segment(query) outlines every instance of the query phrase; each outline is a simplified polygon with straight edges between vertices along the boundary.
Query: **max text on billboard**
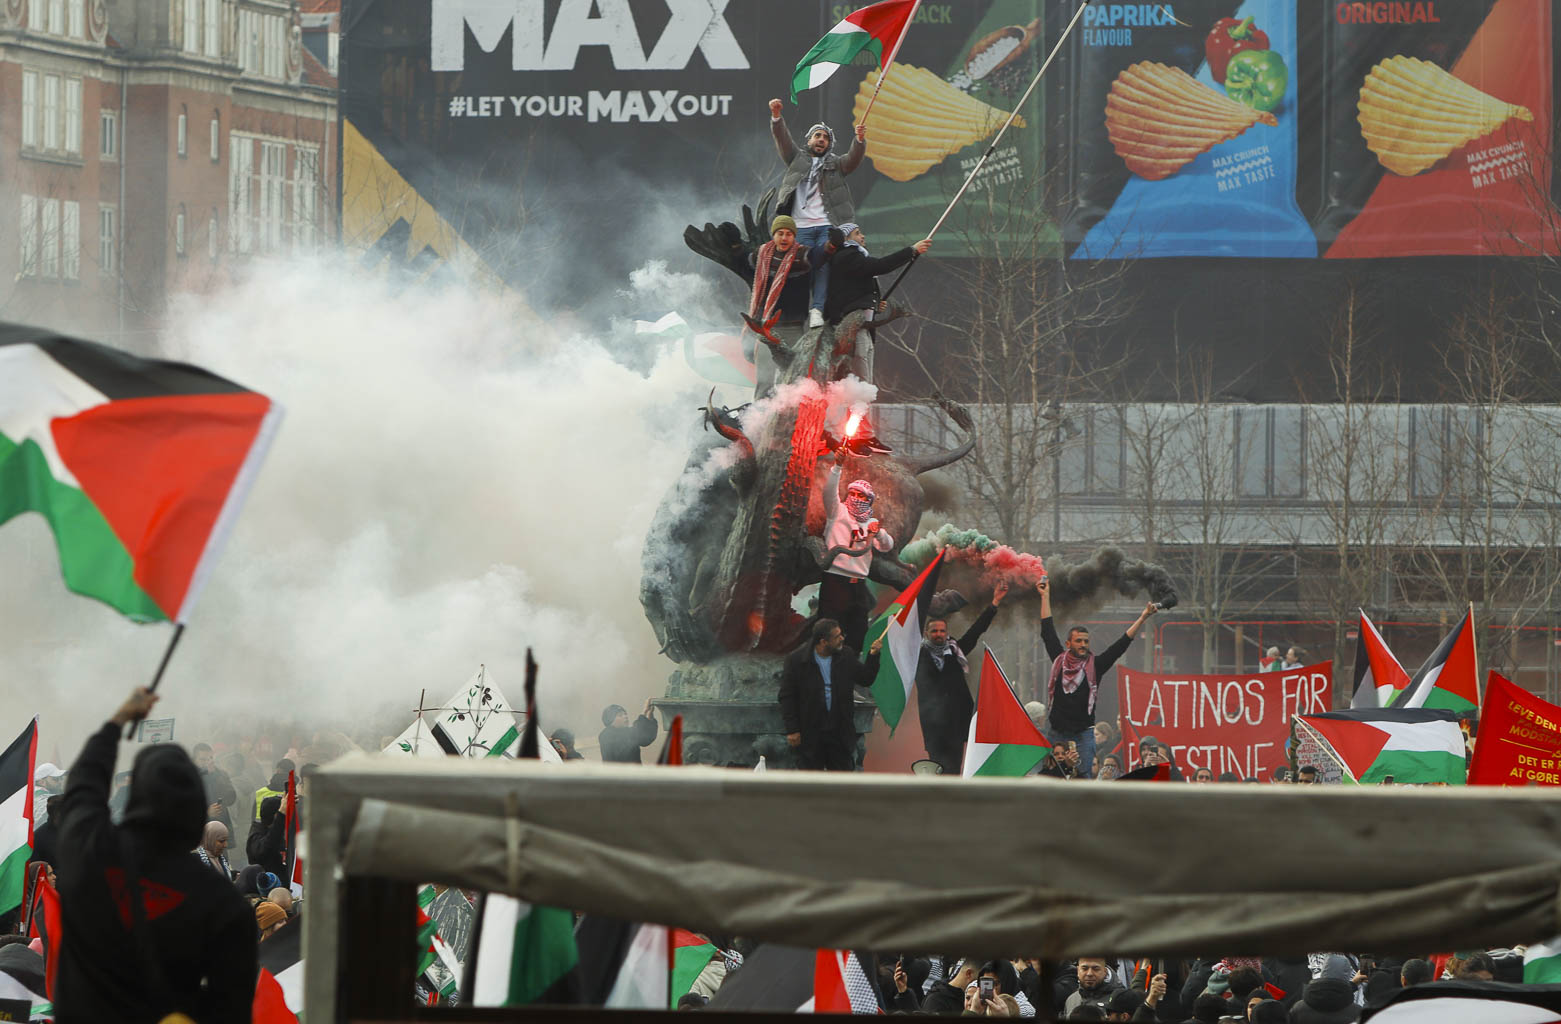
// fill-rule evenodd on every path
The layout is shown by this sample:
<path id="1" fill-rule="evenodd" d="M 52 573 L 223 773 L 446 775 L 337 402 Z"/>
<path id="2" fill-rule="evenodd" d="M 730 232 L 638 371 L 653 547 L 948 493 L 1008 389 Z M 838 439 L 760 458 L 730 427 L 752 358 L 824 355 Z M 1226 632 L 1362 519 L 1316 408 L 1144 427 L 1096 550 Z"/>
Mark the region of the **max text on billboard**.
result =
<path id="1" fill-rule="evenodd" d="M 511 68 L 516 71 L 572 71 L 582 47 L 606 46 L 616 71 L 684 70 L 697 50 L 713 70 L 746 70 L 751 65 L 724 16 L 728 0 L 661 0 L 672 15 L 654 45 L 647 53 L 629 0 L 558 0 L 551 31 L 544 36 L 544 0 L 433 0 L 431 7 L 430 68 L 434 71 L 460 71 L 465 69 L 465 29 L 469 27 L 474 40 L 485 53 L 496 51 L 507 29 L 512 31 Z"/>

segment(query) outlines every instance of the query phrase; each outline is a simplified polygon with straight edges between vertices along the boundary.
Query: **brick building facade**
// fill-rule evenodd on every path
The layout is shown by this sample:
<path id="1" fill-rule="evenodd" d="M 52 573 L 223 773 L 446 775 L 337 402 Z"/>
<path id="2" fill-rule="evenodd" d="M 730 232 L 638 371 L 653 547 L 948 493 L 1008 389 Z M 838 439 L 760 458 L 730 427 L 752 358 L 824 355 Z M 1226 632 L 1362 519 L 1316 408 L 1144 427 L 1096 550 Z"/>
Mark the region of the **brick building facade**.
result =
<path id="1" fill-rule="evenodd" d="M 298 4 L 290 0 L 0 0 L 0 160 L 0 222 L 12 225 L 0 244 L 0 320 L 43 323 L 101 338 L 158 330 L 173 295 L 210 291 L 250 257 L 307 252 L 334 235 L 333 203 L 337 140 L 336 81 L 302 45 Z"/>

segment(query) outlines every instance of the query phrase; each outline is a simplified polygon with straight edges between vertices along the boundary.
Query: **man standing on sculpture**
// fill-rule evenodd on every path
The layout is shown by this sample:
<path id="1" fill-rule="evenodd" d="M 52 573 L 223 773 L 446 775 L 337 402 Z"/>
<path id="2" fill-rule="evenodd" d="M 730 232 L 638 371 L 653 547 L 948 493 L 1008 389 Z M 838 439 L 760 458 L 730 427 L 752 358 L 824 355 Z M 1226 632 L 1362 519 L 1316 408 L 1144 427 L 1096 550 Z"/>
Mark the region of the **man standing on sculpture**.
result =
<path id="1" fill-rule="evenodd" d="M 1118 639 L 1098 655 L 1091 650 L 1089 629 L 1076 625 L 1070 628 L 1066 647 L 1060 642 L 1052 620 L 1048 579 L 1044 576 L 1035 584 L 1041 598 L 1042 636 L 1049 657 L 1053 659 L 1048 686 L 1048 726 L 1042 731 L 1054 745 L 1072 740 L 1076 743 L 1080 758 L 1078 772 L 1080 777 L 1093 777 L 1095 748 L 1094 726 L 1097 697 L 1101 679 L 1127 649 L 1144 624 L 1159 608 L 1154 602 L 1147 603 L 1143 611 Z"/>
<path id="2" fill-rule="evenodd" d="M 856 733 L 853 717 L 855 687 L 868 688 L 878 672 L 879 654 L 871 653 L 863 663 L 856 650 L 847 647 L 839 623 L 823 617 L 814 624 L 811 642 L 797 649 L 784 661 L 778 699 L 788 745 L 794 750 L 801 770 L 853 771 L 856 766 Z"/>
<path id="3" fill-rule="evenodd" d="M 1009 589 L 1005 579 L 996 585 L 991 602 L 957 642 L 951 639 L 946 618 L 931 617 L 926 621 L 916 672 L 916 687 L 918 694 L 918 711 L 928 758 L 940 764 L 943 774 L 960 775 L 970 718 L 975 708 L 967 680 L 969 653 L 992 622 L 999 606 Z"/>
<path id="4" fill-rule="evenodd" d="M 771 130 L 780 158 L 787 166 L 778 195 L 777 212 L 790 214 L 796 222 L 799 244 L 822 250 L 831 226 L 853 221 L 855 217 L 854 203 L 844 178 L 855 170 L 865 155 L 865 126 L 857 124 L 852 145 L 844 157 L 837 157 L 832 151 L 835 141 L 834 133 L 826 124 L 816 123 L 807 130 L 805 148 L 800 148 L 793 140 L 781 116 L 783 105 L 778 98 L 770 100 Z M 823 326 L 829 274 L 828 265 L 820 261 L 814 268 L 808 327 Z"/>
<path id="5" fill-rule="evenodd" d="M 825 482 L 823 496 L 825 523 L 825 570 L 819 591 L 819 614 L 837 619 L 843 626 L 846 645 L 859 650 L 865 637 L 873 600 L 865 587 L 874 551 L 886 552 L 892 549 L 894 540 L 873 514 L 875 493 L 870 483 L 863 479 L 854 480 L 847 487 L 844 501 L 838 496 L 845 451 L 836 453 L 837 464 Z"/>

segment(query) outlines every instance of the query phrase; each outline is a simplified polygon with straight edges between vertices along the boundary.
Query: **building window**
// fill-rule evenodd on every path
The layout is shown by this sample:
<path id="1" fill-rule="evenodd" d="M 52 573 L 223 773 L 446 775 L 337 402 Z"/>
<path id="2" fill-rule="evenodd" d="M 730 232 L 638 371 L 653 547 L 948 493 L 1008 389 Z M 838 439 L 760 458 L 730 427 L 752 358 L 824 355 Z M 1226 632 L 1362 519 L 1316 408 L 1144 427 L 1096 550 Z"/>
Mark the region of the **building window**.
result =
<path id="1" fill-rule="evenodd" d="M 65 32 L 65 0 L 48 0 L 48 26 L 47 30 L 50 34 L 61 35 Z"/>
<path id="2" fill-rule="evenodd" d="M 59 273 L 60 227 L 60 204 L 58 199 L 44 199 L 41 205 L 40 252 L 38 263 L 40 277 L 55 278 Z"/>
<path id="3" fill-rule="evenodd" d="M 184 158 L 187 154 L 188 130 L 188 116 L 186 111 L 182 109 L 177 121 L 177 155 Z"/>
<path id="4" fill-rule="evenodd" d="M 1304 470 L 1305 430 L 1304 409 L 1298 406 L 1276 406 L 1262 409 L 1238 409 L 1235 414 L 1236 481 L 1239 494 L 1244 497 L 1271 498 L 1300 498 L 1304 493 Z"/>
<path id="5" fill-rule="evenodd" d="M 39 95 L 38 84 L 39 75 L 36 71 L 24 70 L 22 76 L 22 123 L 21 130 L 23 149 L 35 149 L 38 144 Z"/>
<path id="6" fill-rule="evenodd" d="M 198 53 L 200 49 L 201 37 L 201 0 L 183 0 L 183 50 L 190 53 Z"/>
<path id="7" fill-rule="evenodd" d="M 186 255 L 186 229 L 187 219 L 184 205 L 180 204 L 176 213 L 174 229 L 175 252 L 177 256 L 182 257 Z"/>
<path id="8" fill-rule="evenodd" d="M 62 276 L 68 280 L 80 280 L 80 211 L 79 202 L 66 200 L 63 204 L 62 231 Z"/>
<path id="9" fill-rule="evenodd" d="M 100 272 L 106 275 L 114 273 L 116 261 L 116 207 L 104 204 L 99 206 L 99 252 L 98 256 Z"/>
<path id="10" fill-rule="evenodd" d="M 212 206 L 208 223 L 208 256 L 213 261 L 217 260 L 219 252 L 219 210 Z"/>
<path id="11" fill-rule="evenodd" d="M 240 13 L 240 28 L 238 41 L 239 51 L 239 62 L 242 70 L 249 72 L 258 72 L 259 34 L 260 16 L 257 12 L 246 10 Z"/>
<path id="12" fill-rule="evenodd" d="M 83 84 L 80 78 L 66 78 L 64 82 L 64 93 L 65 99 L 64 110 L 65 120 L 64 124 L 65 150 L 68 154 L 79 156 L 82 152 L 83 100 Z"/>
<path id="13" fill-rule="evenodd" d="M 61 78 L 57 75 L 44 75 L 43 80 L 42 129 L 43 149 L 47 151 L 57 151 L 60 147 L 60 108 Z"/>
<path id="14" fill-rule="evenodd" d="M 84 14 L 86 0 L 66 0 L 68 5 L 67 14 L 69 26 L 69 36 L 79 39 L 85 38 Z"/>
<path id="15" fill-rule="evenodd" d="M 109 110 L 102 110 L 100 114 L 100 158 L 104 160 L 117 160 L 119 147 L 117 113 Z"/>
<path id="16" fill-rule="evenodd" d="M 214 111 L 210 123 L 210 160 L 215 163 L 220 162 L 220 114 Z"/>
<path id="17" fill-rule="evenodd" d="M 259 220 L 260 224 L 260 247 L 263 252 L 273 252 L 280 248 L 283 237 L 283 227 L 285 218 L 287 147 L 285 143 L 261 142 L 261 149 Z"/>
<path id="18" fill-rule="evenodd" d="M 252 138 L 230 133 L 230 152 L 229 169 L 230 181 L 229 232 L 229 248 L 238 253 L 251 252 L 253 223 L 251 219 L 251 177 L 253 165 L 254 142 Z"/>
<path id="19" fill-rule="evenodd" d="M 37 224 L 37 202 L 34 196 L 23 194 L 20 198 L 19 232 L 20 250 L 19 272 L 21 276 L 28 277 L 36 276 L 38 269 L 38 256 L 39 250 Z"/>
<path id="20" fill-rule="evenodd" d="M 206 56 L 215 58 L 220 57 L 220 22 L 222 7 L 220 0 L 205 0 L 204 15 L 204 52 Z"/>
<path id="21" fill-rule="evenodd" d="M 293 249 L 295 253 L 312 249 L 315 243 L 315 230 L 317 203 L 318 155 L 316 150 L 297 147 L 295 151 L 294 165 L 293 208 Z"/>
<path id="22" fill-rule="evenodd" d="M 1411 409 L 1411 494 L 1417 498 L 1436 498 L 1446 495 L 1477 496 L 1480 492 L 1480 474 L 1475 472 L 1482 443 L 1483 426 L 1477 410 L 1468 408 L 1416 407 Z"/>
<path id="23" fill-rule="evenodd" d="M 1119 494 L 1122 489 L 1122 474 L 1124 461 L 1122 456 L 1123 434 L 1120 413 L 1111 409 L 1078 410 L 1075 406 L 1060 425 L 1060 486 L 1063 494 Z"/>

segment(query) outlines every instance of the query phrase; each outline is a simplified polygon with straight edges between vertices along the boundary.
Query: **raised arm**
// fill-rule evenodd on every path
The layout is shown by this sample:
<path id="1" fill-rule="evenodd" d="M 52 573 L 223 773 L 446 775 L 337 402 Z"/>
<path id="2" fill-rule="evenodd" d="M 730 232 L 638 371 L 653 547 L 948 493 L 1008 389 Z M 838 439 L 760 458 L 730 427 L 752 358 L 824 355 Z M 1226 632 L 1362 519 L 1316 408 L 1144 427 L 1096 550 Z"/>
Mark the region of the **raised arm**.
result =
<path id="1" fill-rule="evenodd" d="M 1054 660 L 1063 654 L 1063 647 L 1054 628 L 1049 591 L 1049 580 L 1044 575 L 1035 585 L 1040 596 L 1042 620 L 1041 624 L 1042 638 L 1049 658 Z"/>
<path id="2" fill-rule="evenodd" d="M 157 695 L 138 687 L 97 733 L 90 737 L 69 772 L 65 793 L 56 807 L 51 808 L 51 816 L 58 824 L 61 846 L 80 847 L 96 827 L 109 821 L 108 801 L 120 734 L 129 723 L 142 720 L 158 699 Z"/>
<path id="3" fill-rule="evenodd" d="M 865 156 L 866 149 L 865 140 L 865 125 L 855 125 L 852 144 L 846 156 L 841 159 L 839 166 L 842 175 L 849 175 L 858 167 Z"/>
<path id="4" fill-rule="evenodd" d="M 960 649 L 968 654 L 993 621 L 1000 603 L 1008 591 L 1008 584 L 1006 580 L 999 582 L 994 590 L 993 599 L 958 642 Z"/>
<path id="5" fill-rule="evenodd" d="M 796 147 L 781 116 L 782 110 L 781 102 L 778 98 L 770 100 L 769 105 L 771 117 L 770 125 L 779 156 L 782 162 L 789 165 L 796 156 Z"/>

